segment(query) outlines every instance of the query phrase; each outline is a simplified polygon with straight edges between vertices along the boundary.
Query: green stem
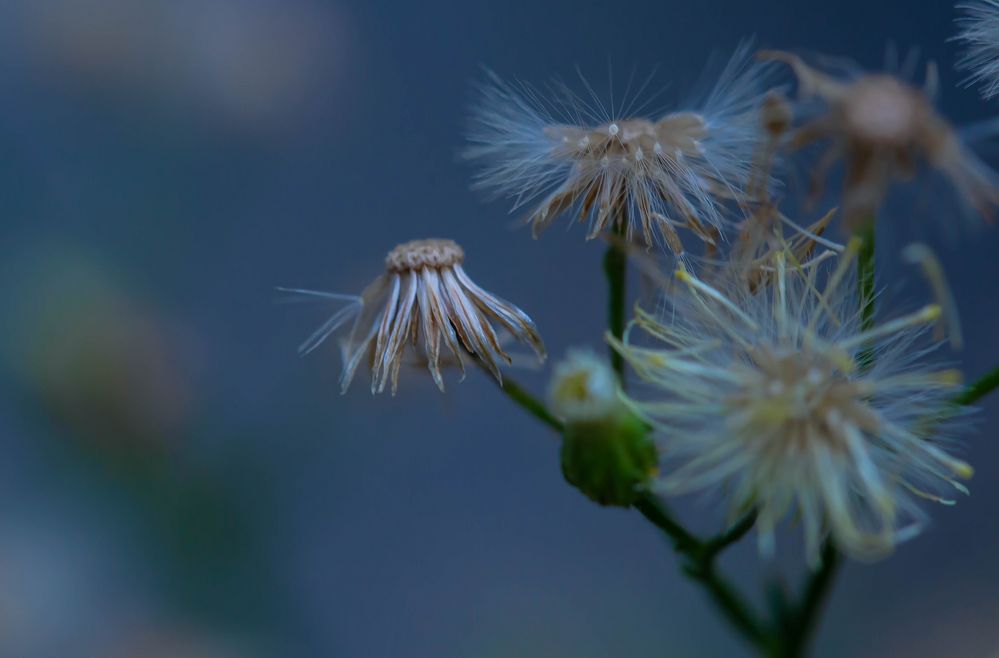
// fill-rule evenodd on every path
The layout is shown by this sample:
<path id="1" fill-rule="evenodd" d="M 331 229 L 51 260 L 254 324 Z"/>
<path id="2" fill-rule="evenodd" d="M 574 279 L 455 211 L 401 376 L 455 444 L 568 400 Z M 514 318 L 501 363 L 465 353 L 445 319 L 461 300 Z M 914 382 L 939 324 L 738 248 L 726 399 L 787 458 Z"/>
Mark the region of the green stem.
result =
<path id="1" fill-rule="evenodd" d="M 717 606 L 729 621 L 743 636 L 757 647 L 764 648 L 767 640 L 763 625 L 755 616 L 733 587 L 717 572 L 716 557 L 727 547 L 742 538 L 754 525 L 756 518 L 755 511 L 745 515 L 731 527 L 716 536 L 704 541 L 695 536 L 674 520 L 663 505 L 649 494 L 639 498 L 634 505 L 649 521 L 668 535 L 673 541 L 677 551 L 687 557 L 688 561 L 684 568 L 684 573 L 704 586 Z M 539 420 L 561 434 L 564 430 L 564 425 L 547 408 L 543 403 L 511 379 L 506 376 L 499 387 L 513 401 Z"/>
<path id="2" fill-rule="evenodd" d="M 708 540 L 705 544 L 705 550 L 713 557 L 732 544 L 734 544 L 747 534 L 755 525 L 757 517 L 757 511 L 754 510 L 744 515 L 733 525 L 718 535 Z"/>
<path id="3" fill-rule="evenodd" d="M 755 514 L 749 514 L 728 530 L 708 541 L 702 541 L 687 530 L 673 518 L 665 507 L 649 493 L 634 502 L 634 507 L 648 520 L 673 540 L 676 551 L 688 558 L 683 571 L 688 577 L 704 586 L 716 606 L 734 628 L 749 642 L 760 649 L 768 647 L 768 639 L 762 623 L 738 593 L 717 570 L 716 559 L 721 550 L 746 534 L 755 521 Z"/>
<path id="4" fill-rule="evenodd" d="M 959 405 L 969 405 L 973 404 L 997 388 L 999 388 L 999 366 L 997 368 L 988 373 L 969 386 L 965 391 L 954 399 L 954 402 Z"/>
<path id="5" fill-rule="evenodd" d="M 509 377 L 504 375 L 502 382 L 497 382 L 500 389 L 513 401 L 543 423 L 560 434 L 564 431 L 564 424 L 548 410 L 545 404 Z"/>
<path id="6" fill-rule="evenodd" d="M 623 243 L 623 228 L 618 227 L 615 231 L 604 257 L 603 266 L 608 283 L 609 292 L 608 303 L 608 329 L 613 336 L 619 340 L 623 337 L 626 314 L 626 297 L 627 257 Z M 611 363 L 623 388 L 624 378 L 624 357 L 611 347 L 610 352 Z"/>
<path id="7" fill-rule="evenodd" d="M 872 328 L 874 323 L 875 301 L 875 222 L 872 218 L 865 227 L 858 232 L 861 242 L 857 263 L 857 279 L 860 298 L 861 330 L 866 331 Z M 861 369 L 866 370 L 872 365 L 874 356 L 872 349 L 863 349 L 858 356 L 858 361 Z"/>
<path id="8" fill-rule="evenodd" d="M 671 538 L 677 551 L 686 554 L 696 554 L 701 552 L 703 542 L 675 521 L 663 505 L 650 494 L 647 494 L 638 498 L 633 505 L 647 520 L 664 532 Z"/>
<path id="9" fill-rule="evenodd" d="M 858 255 L 857 270 L 858 282 L 861 304 L 861 321 L 862 329 L 866 331 L 872 327 L 874 320 L 875 296 L 875 222 L 871 220 L 858 234 L 862 242 Z"/>
<path id="10" fill-rule="evenodd" d="M 842 561 L 841 556 L 831 540 L 827 540 L 823 548 L 820 568 L 810 578 L 800 603 L 796 609 L 790 612 L 791 623 L 786 626 L 780 653 L 781 658 L 797 658 L 805 654 L 810 640 L 817 626 L 820 613 Z"/>

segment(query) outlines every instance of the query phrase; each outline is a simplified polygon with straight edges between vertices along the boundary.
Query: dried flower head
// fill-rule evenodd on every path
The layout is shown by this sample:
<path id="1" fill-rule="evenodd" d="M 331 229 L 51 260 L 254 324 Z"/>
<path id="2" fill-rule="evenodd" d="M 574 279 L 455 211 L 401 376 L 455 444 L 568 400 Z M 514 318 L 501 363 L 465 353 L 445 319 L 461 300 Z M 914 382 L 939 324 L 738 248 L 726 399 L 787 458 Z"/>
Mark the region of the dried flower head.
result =
<path id="1" fill-rule="evenodd" d="M 956 5 L 964 14 L 957 20 L 960 30 L 956 39 L 964 44 L 966 49 L 958 64 L 959 68 L 968 71 L 967 84 L 980 84 L 982 96 L 987 99 L 995 97 L 999 92 L 999 0 L 973 0 Z"/>
<path id="2" fill-rule="evenodd" d="M 926 88 L 920 89 L 898 77 L 889 74 L 856 72 L 838 78 L 809 66 L 798 56 L 786 52 L 767 51 L 760 53 L 760 58 L 781 61 L 792 67 L 798 79 L 802 100 L 819 99 L 823 108 L 791 135 L 791 146 L 796 149 L 821 140 L 830 142 L 812 175 L 818 194 L 832 165 L 842 159 L 846 168 L 843 207 L 846 226 L 855 231 L 872 219 L 883 201 L 891 182 L 913 178 L 921 166 L 926 165 L 944 175 L 955 189 L 961 201 L 987 217 L 999 202 L 999 177 L 967 148 L 951 125 L 932 106 L 937 84 L 935 67 L 928 66 Z"/>
<path id="3" fill-rule="evenodd" d="M 410 342 L 425 362 L 438 388 L 443 392 L 444 384 L 440 369 L 442 341 L 464 374 L 463 351 L 478 360 L 500 381 L 501 375 L 495 360 L 511 361 L 493 327 L 493 321 L 516 338 L 530 345 L 540 361 L 545 359 L 544 345 L 534 323 L 522 310 L 481 288 L 470 279 L 463 269 L 464 251 L 456 242 L 444 239 L 424 239 L 399 244 L 385 258 L 386 271 L 364 290 L 360 297 L 296 289 L 283 289 L 289 292 L 348 302 L 300 346 L 300 353 L 310 353 L 352 318 L 354 326 L 341 343 L 344 364 L 341 379 L 341 391 L 346 391 L 361 360 L 367 356 L 372 372 L 372 393 L 383 392 L 390 381 L 392 393 L 396 392 L 405 345 Z"/>
<path id="4" fill-rule="evenodd" d="M 663 241 L 675 255 L 685 251 L 677 229 L 687 228 L 705 243 L 715 243 L 722 227 L 724 205 L 742 200 L 760 135 L 758 112 L 766 87 L 766 66 L 751 59 L 748 45 L 741 46 L 727 64 L 710 93 L 686 109 L 648 118 L 631 114 L 633 102 L 608 112 L 594 95 L 591 103 L 559 86 L 557 98 L 547 99 L 529 86 L 504 82 L 493 75 L 481 86 L 465 156 L 482 164 L 476 185 L 515 198 L 515 207 L 536 203 L 529 216 L 535 237 L 561 215 L 575 213 L 581 222 L 589 220 L 588 240 L 615 228 L 634 241 L 650 245 Z"/>
<path id="5" fill-rule="evenodd" d="M 667 463 L 657 487 L 666 495 L 720 488 L 730 496 L 732 515 L 756 507 L 761 550 L 772 552 L 775 527 L 789 512 L 801 520 L 808 555 L 814 564 L 823 540 L 829 534 L 841 550 L 858 557 L 876 557 L 919 529 L 923 517 L 916 500 L 923 498 L 949 504 L 945 491 L 967 491 L 956 479 L 970 477 L 971 467 L 945 452 L 944 441 L 955 428 L 956 411 L 951 401 L 960 384 L 957 372 L 936 367 L 929 358 L 935 346 L 927 331 L 941 313 L 935 305 L 864 330 L 859 302 L 847 275 L 860 244 L 855 238 L 834 268 L 798 268 L 786 251 L 772 255 L 773 282 L 752 291 L 741 276 L 714 287 L 681 270 L 677 275 L 683 285 L 661 321 L 641 311 L 623 341 L 614 344 L 655 393 L 633 405 L 655 425 Z M 662 343 L 663 347 L 641 347 L 634 337 L 635 326 Z M 824 284 L 818 282 L 818 269 L 823 269 Z"/>

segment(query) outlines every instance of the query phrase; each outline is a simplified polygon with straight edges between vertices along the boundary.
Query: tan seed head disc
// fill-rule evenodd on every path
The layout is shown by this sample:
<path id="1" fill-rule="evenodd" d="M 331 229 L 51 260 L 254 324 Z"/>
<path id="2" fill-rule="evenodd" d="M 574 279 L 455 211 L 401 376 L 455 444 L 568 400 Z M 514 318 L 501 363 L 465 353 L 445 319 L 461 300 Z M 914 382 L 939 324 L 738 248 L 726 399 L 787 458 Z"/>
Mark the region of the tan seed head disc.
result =
<path id="1" fill-rule="evenodd" d="M 856 84 L 847 107 L 847 120 L 851 132 L 865 141 L 888 146 L 904 146 L 911 140 L 916 132 L 922 107 L 925 101 L 918 92 L 887 76 L 873 76 Z"/>
<path id="2" fill-rule="evenodd" d="M 463 262 L 464 256 L 463 249 L 454 241 L 446 239 L 424 239 L 411 241 L 398 245 L 388 253 L 385 262 L 387 270 L 395 272 L 416 271 L 427 267 L 436 269 L 452 267 Z"/>

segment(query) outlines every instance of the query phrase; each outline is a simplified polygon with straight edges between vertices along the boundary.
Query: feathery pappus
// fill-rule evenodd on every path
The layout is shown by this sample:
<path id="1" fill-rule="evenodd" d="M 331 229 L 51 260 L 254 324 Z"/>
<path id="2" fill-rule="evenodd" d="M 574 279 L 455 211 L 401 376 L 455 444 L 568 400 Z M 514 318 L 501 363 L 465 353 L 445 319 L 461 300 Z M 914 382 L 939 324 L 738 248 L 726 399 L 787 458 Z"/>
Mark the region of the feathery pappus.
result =
<path id="1" fill-rule="evenodd" d="M 604 107 L 587 83 L 592 100 L 584 100 L 561 84 L 551 98 L 525 84 L 505 82 L 492 73 L 480 86 L 468 136 L 470 144 L 463 155 L 480 166 L 475 186 L 514 199 L 514 209 L 531 206 L 527 219 L 536 237 L 562 215 L 577 215 L 579 222 L 588 222 L 587 240 L 607 231 L 618 231 L 630 240 L 649 246 L 664 243 L 673 254 L 682 255 L 685 249 L 678 230 L 686 228 L 706 244 L 715 244 L 724 228 L 726 207 L 744 202 L 746 184 L 751 176 L 753 159 L 761 139 L 759 112 L 772 67 L 753 59 L 749 43 L 740 45 L 708 92 L 682 108 L 654 116 L 643 116 L 627 101 L 621 109 Z"/>
<path id="2" fill-rule="evenodd" d="M 962 417 L 951 400 L 960 389 L 960 373 L 940 365 L 933 352 L 940 345 L 928 334 L 942 313 L 936 304 L 866 329 L 850 272 L 861 242 L 854 237 L 839 258 L 804 268 L 788 250 L 772 253 L 767 284 L 754 287 L 740 274 L 708 283 L 683 270 L 676 272 L 680 283 L 663 315 L 654 317 L 640 309 L 622 341 L 609 339 L 647 385 L 647 394 L 630 404 L 655 427 L 665 463 L 655 488 L 665 495 L 718 490 L 728 497 L 733 516 L 755 507 L 761 551 L 773 552 L 775 527 L 787 516 L 799 518 L 810 562 L 816 564 L 823 540 L 830 536 L 840 550 L 859 558 L 878 557 L 920 530 L 925 515 L 917 503 L 923 498 L 951 505 L 950 492 L 968 492 L 959 480 L 972 476 L 971 466 L 949 454 L 948 442 L 960 428 Z"/>
<path id="3" fill-rule="evenodd" d="M 986 99 L 994 98 L 999 92 L 999 0 L 973 0 L 956 5 L 963 13 L 956 21 L 959 27 L 959 32 L 955 39 L 964 45 L 965 49 L 957 67 L 968 72 L 967 84 L 980 86 L 982 96 Z"/>
<path id="4" fill-rule="evenodd" d="M 358 296 L 297 289 L 280 289 L 292 293 L 347 303 L 302 344 L 299 351 L 306 354 L 316 349 L 332 334 L 352 320 L 352 328 L 341 342 L 343 365 L 340 389 L 347 390 L 360 363 L 367 357 L 372 373 L 371 393 L 382 393 L 391 381 L 391 392 L 395 394 L 406 345 L 411 344 L 425 362 L 438 388 L 445 391 L 441 370 L 443 345 L 464 374 L 463 353 L 481 362 L 498 380 L 503 381 L 496 360 L 511 361 L 493 324 L 531 347 L 541 362 L 546 356 L 543 340 L 533 322 L 523 311 L 480 287 L 468 276 L 463 267 L 464 251 L 456 242 L 445 239 L 424 239 L 403 243 L 392 249 L 385 258 L 385 271 Z"/>
<path id="5" fill-rule="evenodd" d="M 832 166 L 842 160 L 845 164 L 845 186 L 842 204 L 845 224 L 849 230 L 856 231 L 873 219 L 884 200 L 891 184 L 899 180 L 911 180 L 924 166 L 943 175 L 956 192 L 961 203 L 989 219 L 999 202 L 999 176 L 970 150 L 953 127 L 933 106 L 938 83 L 935 66 L 928 65 L 925 87 L 920 89 L 900 77 L 886 73 L 868 73 L 851 69 L 839 77 L 807 65 L 798 55 L 780 51 L 762 51 L 759 58 L 783 62 L 791 67 L 798 80 L 801 103 L 817 100 L 820 107 L 790 134 L 790 148 L 798 149 L 816 142 L 827 142 L 826 149 L 811 174 L 818 196 Z"/>

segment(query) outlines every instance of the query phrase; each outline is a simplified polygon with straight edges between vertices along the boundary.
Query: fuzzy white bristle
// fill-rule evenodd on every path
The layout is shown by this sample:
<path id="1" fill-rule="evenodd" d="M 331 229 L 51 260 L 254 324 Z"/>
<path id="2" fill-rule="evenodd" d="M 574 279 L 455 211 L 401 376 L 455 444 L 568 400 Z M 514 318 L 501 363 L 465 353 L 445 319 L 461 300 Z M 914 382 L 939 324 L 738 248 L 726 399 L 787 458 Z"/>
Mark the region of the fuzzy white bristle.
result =
<path id="1" fill-rule="evenodd" d="M 464 156 L 479 166 L 475 186 L 514 200 L 514 209 L 533 205 L 527 220 L 532 223 L 536 234 L 562 215 L 589 221 L 588 239 L 616 227 L 638 242 L 663 244 L 676 254 L 684 250 L 676 229 L 688 228 L 707 244 L 726 226 L 725 208 L 744 197 L 755 154 L 761 144 L 760 107 L 769 86 L 770 64 L 754 60 L 749 43 L 741 44 L 709 90 L 668 112 L 642 117 L 633 99 L 625 99 L 620 112 L 607 111 L 585 81 L 592 98 L 589 102 L 560 86 L 549 98 L 526 84 L 504 82 L 491 72 L 479 87 Z"/>
<path id="2" fill-rule="evenodd" d="M 950 500 L 944 493 L 964 490 L 955 480 L 970 475 L 971 467 L 945 452 L 946 440 L 957 427 L 953 396 L 960 386 L 952 371 L 935 364 L 931 353 L 940 345 L 928 336 L 940 310 L 932 306 L 865 330 L 861 323 L 860 302 L 848 272 L 858 247 L 853 241 L 834 268 L 795 268 L 785 252 L 776 252 L 771 266 L 776 275 L 774 284 L 752 289 L 731 272 L 710 283 L 683 273 L 662 317 L 640 312 L 622 342 L 613 343 L 648 384 L 648 393 L 632 403 L 657 429 L 667 461 L 657 490 L 669 495 L 708 489 L 728 491 L 733 512 L 756 507 L 761 549 L 773 550 L 775 527 L 789 514 L 801 518 L 809 559 L 817 561 L 823 539 L 830 534 L 839 548 L 856 557 L 877 557 L 917 530 L 925 517 L 916 503 L 921 499 Z M 665 346 L 642 347 L 635 328 L 643 329 Z"/>
<path id="3" fill-rule="evenodd" d="M 956 39 L 964 44 L 965 50 L 958 64 L 959 68 L 968 72 L 966 83 L 970 85 L 979 85 L 983 96 L 987 99 L 995 97 L 999 92 L 999 2 L 995 0 L 976 0 L 958 4 L 958 9 L 964 13 L 957 21 L 960 29 Z"/>

